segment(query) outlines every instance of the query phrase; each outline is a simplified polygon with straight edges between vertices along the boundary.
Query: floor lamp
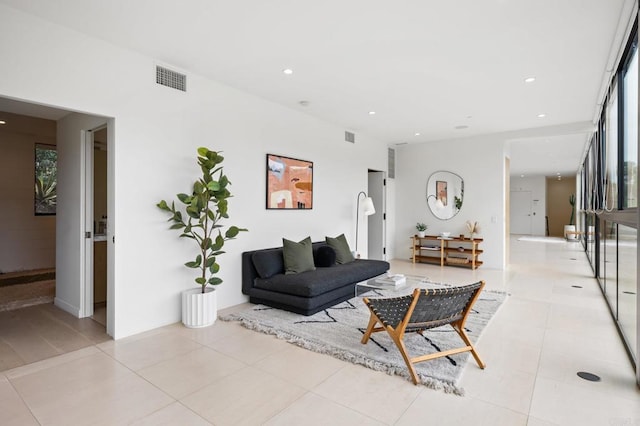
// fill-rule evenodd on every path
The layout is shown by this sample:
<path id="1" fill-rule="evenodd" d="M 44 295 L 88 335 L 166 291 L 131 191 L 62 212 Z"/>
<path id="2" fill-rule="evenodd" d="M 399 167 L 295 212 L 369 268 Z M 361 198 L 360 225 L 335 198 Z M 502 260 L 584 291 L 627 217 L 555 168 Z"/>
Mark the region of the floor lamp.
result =
<path id="1" fill-rule="evenodd" d="M 356 228 L 356 240 L 355 247 L 356 257 L 359 258 L 360 256 L 358 250 L 358 235 L 359 227 L 360 205 L 360 196 L 364 194 L 363 205 L 363 213 L 367 216 L 375 214 L 375 209 L 373 203 L 372 198 L 367 196 L 367 195 L 364 191 L 360 191 L 357 196 L 357 205 Z"/>

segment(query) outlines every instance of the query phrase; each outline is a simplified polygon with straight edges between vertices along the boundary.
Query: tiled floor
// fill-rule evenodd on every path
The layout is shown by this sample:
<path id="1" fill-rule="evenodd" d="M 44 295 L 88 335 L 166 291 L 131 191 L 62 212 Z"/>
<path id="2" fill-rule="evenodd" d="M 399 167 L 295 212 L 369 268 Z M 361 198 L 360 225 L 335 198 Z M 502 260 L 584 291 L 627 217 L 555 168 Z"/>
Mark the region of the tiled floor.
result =
<path id="1" fill-rule="evenodd" d="M 419 424 L 448 425 L 468 424 L 483 425 L 640 425 L 640 393 L 634 381 L 634 374 L 579 244 L 511 241 L 511 267 L 508 272 L 485 269 L 440 268 L 430 265 L 414 265 L 405 261 L 394 261 L 392 271 L 425 275 L 437 280 L 462 284 L 485 278 L 488 288 L 506 290 L 511 294 L 482 335 L 477 347 L 488 367 L 481 371 L 471 360 L 460 384 L 468 391 L 464 398 L 412 385 L 408 381 L 301 349 L 270 336 L 244 329 L 237 324 L 219 321 L 209 329 L 191 330 L 177 324 L 117 341 L 107 341 L 39 362 L 0 373 L 0 424 L 21 425 L 127 424 L 150 425 L 262 424 L 281 425 L 415 425 Z M 586 382 L 575 375 L 584 369 L 602 376 L 601 383 Z"/>

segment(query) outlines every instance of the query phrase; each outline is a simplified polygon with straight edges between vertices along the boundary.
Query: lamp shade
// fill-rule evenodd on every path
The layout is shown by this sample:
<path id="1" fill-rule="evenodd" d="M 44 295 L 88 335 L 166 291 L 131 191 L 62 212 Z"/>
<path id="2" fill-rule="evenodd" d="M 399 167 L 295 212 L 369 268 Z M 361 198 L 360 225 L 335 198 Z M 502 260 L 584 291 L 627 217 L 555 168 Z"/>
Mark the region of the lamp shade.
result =
<path id="1" fill-rule="evenodd" d="M 367 197 L 363 199 L 362 207 L 363 213 L 368 216 L 371 215 L 375 214 L 375 208 L 371 197 Z"/>

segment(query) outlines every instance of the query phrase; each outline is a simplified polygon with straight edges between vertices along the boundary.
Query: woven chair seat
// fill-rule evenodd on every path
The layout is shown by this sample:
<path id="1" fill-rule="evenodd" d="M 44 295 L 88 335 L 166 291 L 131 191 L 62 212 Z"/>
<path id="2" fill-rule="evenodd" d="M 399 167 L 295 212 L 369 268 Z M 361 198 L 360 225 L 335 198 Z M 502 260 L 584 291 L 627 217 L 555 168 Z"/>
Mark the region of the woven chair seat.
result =
<path id="1" fill-rule="evenodd" d="M 366 344 L 371 334 L 376 332 L 385 331 L 389 333 L 400 351 L 409 369 L 414 384 L 418 384 L 418 379 L 412 364 L 439 357 L 467 351 L 471 352 L 480 367 L 484 368 L 484 364 L 480 359 L 464 330 L 464 324 L 471 309 L 485 285 L 484 280 L 476 283 L 458 287 L 454 287 L 431 289 L 415 289 L 411 295 L 390 298 L 362 299 L 371 312 L 369 324 L 366 332 L 362 339 L 362 343 Z M 420 332 L 433 328 L 450 324 L 464 341 L 466 346 L 436 353 L 410 358 L 402 342 L 405 332 Z"/>

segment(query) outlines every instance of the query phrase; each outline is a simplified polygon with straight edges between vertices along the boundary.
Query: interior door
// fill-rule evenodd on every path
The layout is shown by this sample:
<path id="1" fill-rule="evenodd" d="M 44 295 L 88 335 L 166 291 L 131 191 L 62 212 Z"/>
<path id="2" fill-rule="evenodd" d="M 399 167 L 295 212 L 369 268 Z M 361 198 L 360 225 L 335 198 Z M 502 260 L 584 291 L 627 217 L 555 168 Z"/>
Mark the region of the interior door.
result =
<path id="1" fill-rule="evenodd" d="M 375 210 L 375 214 L 368 216 L 368 259 L 385 260 L 386 256 L 385 241 L 385 221 L 386 213 L 385 190 L 385 176 L 384 172 L 370 170 L 368 174 L 368 195 L 372 198 Z"/>
<path id="2" fill-rule="evenodd" d="M 83 149 L 84 153 L 84 195 L 83 199 L 84 205 L 84 215 L 83 219 L 84 233 L 84 244 L 83 273 L 84 283 L 81 287 L 81 296 L 80 317 L 89 317 L 93 315 L 93 274 L 94 250 L 93 215 L 93 204 L 94 160 L 94 139 L 92 131 L 86 131 Z"/>
<path id="3" fill-rule="evenodd" d="M 532 235 L 532 191 L 512 191 L 510 194 L 510 230 L 511 234 L 526 235 Z"/>

